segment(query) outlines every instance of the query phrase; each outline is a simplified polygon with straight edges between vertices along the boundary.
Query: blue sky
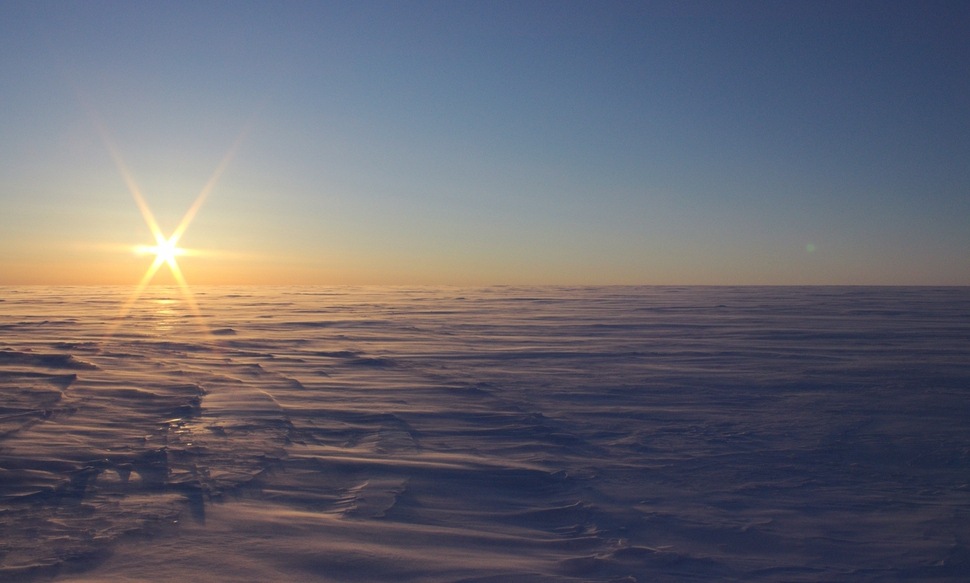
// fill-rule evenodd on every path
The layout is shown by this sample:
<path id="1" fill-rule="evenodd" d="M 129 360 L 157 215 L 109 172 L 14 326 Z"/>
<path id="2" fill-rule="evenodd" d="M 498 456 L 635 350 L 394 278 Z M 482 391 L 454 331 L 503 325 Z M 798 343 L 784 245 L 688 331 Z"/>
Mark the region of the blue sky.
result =
<path id="1" fill-rule="evenodd" d="M 953 2 L 516 2 L 165 2 L 5 2 L 0 13 L 0 283 L 135 283 L 151 261 L 125 250 L 153 240 L 108 148 L 114 146 L 164 231 L 171 232 L 235 142 L 239 146 L 181 240 L 183 247 L 222 252 L 179 260 L 192 283 L 607 284 L 970 284 L 970 4 Z"/>

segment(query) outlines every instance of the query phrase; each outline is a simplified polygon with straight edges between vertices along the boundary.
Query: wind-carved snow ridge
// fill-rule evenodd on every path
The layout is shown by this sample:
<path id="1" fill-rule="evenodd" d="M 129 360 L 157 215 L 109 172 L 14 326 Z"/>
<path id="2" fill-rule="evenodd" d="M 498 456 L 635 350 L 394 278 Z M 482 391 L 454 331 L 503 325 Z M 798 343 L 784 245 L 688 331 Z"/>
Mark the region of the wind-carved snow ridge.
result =
<path id="1" fill-rule="evenodd" d="M 1 351 L 0 387 L 5 398 L 0 427 L 4 439 L 0 451 L 0 554 L 4 578 L 47 575 L 100 560 L 104 551 L 123 535 L 148 534 L 187 515 L 204 522 L 206 505 L 246 485 L 283 457 L 290 427 L 287 417 L 264 387 L 289 383 L 288 379 L 260 371 L 257 365 L 224 360 L 218 376 L 193 368 L 189 352 L 179 352 L 177 362 L 167 360 L 171 344 L 161 349 L 141 347 L 142 369 L 126 354 L 123 368 L 109 365 L 117 359 L 96 346 L 87 346 L 90 357 L 108 366 L 87 365 L 71 354 Z M 66 369 L 88 370 L 79 376 L 37 371 Z M 240 378 L 221 375 L 235 370 Z M 37 540 L 50 540 L 50 544 L 37 545 Z"/>
<path id="2" fill-rule="evenodd" d="M 180 304 L 178 290 L 150 289 L 107 341 L 105 328 L 125 299 L 124 290 L 34 288 L 1 290 L 0 345 L 0 581 L 479 581 L 546 582 L 719 581 L 965 581 L 970 568 L 970 419 L 966 405 L 970 376 L 970 290 L 963 288 L 532 288 L 248 288 L 195 290 L 200 315 Z"/>

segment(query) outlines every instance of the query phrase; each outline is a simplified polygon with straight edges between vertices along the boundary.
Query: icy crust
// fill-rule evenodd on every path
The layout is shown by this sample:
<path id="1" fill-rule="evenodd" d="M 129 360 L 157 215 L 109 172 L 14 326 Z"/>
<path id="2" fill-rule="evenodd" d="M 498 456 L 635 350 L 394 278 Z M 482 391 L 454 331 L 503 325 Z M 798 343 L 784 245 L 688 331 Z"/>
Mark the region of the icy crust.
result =
<path id="1" fill-rule="evenodd" d="M 5 290 L 0 339 L 0 581 L 685 581 L 963 581 L 970 570 L 970 423 L 966 401 L 970 376 L 970 289 L 752 288 L 249 289 L 198 291 L 201 316 L 179 303 L 177 290 L 151 293 L 120 325 L 113 320 L 124 293 L 99 290 Z"/>

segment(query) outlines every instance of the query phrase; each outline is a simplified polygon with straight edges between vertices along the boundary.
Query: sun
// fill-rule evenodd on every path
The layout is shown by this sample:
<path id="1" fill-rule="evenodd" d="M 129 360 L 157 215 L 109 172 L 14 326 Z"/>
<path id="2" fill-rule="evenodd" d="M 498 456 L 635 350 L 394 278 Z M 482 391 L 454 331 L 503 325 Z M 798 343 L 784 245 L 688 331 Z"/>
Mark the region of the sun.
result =
<path id="1" fill-rule="evenodd" d="M 141 296 L 145 288 L 153 279 L 163 264 L 167 265 L 191 310 L 198 315 L 198 309 L 191 292 L 178 264 L 177 257 L 184 255 L 196 254 L 189 250 L 178 246 L 178 242 L 185 227 L 178 228 L 174 234 L 166 238 L 159 229 L 146 204 L 143 210 L 157 244 L 153 246 L 143 245 L 135 246 L 132 250 L 138 255 L 154 255 L 154 259 L 139 283 L 134 293 L 121 312 L 126 315 L 132 304 Z"/>
<path id="2" fill-rule="evenodd" d="M 132 175 L 123 160 L 120 152 L 101 123 L 96 123 L 105 144 L 156 242 L 155 246 L 139 245 L 132 248 L 135 253 L 141 255 L 154 255 L 154 259 L 126 302 L 121 308 L 115 325 L 108 331 L 107 336 L 111 337 L 163 265 L 166 264 L 190 310 L 197 320 L 202 321 L 202 315 L 187 282 L 180 269 L 177 258 L 184 255 L 201 255 L 201 251 L 186 249 L 178 246 L 179 241 L 198 212 L 249 131 L 252 124 L 245 126 L 170 236 L 166 237 L 160 227 Z"/>
<path id="3" fill-rule="evenodd" d="M 157 245 L 153 246 L 136 246 L 135 251 L 139 254 L 151 254 L 155 255 L 157 263 L 167 263 L 171 269 L 177 268 L 176 257 L 187 254 L 188 250 L 182 248 L 177 246 L 177 240 L 174 236 L 167 239 L 159 234 L 156 234 Z"/>

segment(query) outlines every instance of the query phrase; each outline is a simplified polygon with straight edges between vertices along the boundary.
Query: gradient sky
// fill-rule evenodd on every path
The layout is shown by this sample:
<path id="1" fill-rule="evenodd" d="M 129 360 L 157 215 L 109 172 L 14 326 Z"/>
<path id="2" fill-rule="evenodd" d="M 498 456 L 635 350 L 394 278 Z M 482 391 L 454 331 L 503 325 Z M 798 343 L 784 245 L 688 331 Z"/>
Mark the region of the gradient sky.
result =
<path id="1" fill-rule="evenodd" d="M 970 2 L 417 2 L 6 2 L 0 8 L 0 283 L 137 283 L 153 258 L 132 254 L 131 246 L 154 242 L 110 148 L 114 148 L 166 234 L 171 233 L 235 143 L 234 153 L 179 244 L 216 253 L 178 259 L 189 283 L 600 284 L 970 284 Z"/>

